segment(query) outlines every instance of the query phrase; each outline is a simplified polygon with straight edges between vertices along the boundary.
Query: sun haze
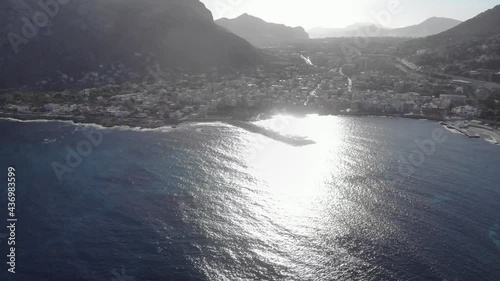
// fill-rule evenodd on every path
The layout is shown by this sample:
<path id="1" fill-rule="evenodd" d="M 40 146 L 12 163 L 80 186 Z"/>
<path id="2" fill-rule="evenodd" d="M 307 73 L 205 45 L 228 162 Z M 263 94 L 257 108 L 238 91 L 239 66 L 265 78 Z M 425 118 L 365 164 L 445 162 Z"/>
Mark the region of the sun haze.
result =
<path id="1" fill-rule="evenodd" d="M 281 23 L 292 26 L 302 26 L 306 28 L 319 27 L 341 27 L 362 22 L 372 22 L 391 27 L 399 27 L 417 24 L 431 17 L 446 17 L 464 21 L 500 3 L 500 0 L 483 0 L 479 1 L 461 0 L 442 0 L 438 1 L 428 0 L 415 1 L 411 0 L 309 0 L 298 0 L 294 1 L 284 0 L 201 0 L 212 11 L 215 19 L 224 17 L 233 18 L 245 13 L 258 17 L 270 22 Z M 384 19 L 381 23 L 376 15 L 390 11 L 392 6 L 398 11 L 392 14 L 390 20 Z"/>

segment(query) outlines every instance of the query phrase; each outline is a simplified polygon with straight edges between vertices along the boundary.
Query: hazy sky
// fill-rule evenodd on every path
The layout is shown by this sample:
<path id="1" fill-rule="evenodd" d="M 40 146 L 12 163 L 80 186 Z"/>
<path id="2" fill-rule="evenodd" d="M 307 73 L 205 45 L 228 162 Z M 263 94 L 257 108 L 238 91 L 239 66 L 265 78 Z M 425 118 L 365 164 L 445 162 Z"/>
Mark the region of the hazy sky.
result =
<path id="1" fill-rule="evenodd" d="M 460 20 L 467 20 L 488 9 L 500 4 L 500 0 L 201 0 L 212 12 L 216 19 L 223 17 L 233 18 L 245 13 L 259 17 L 269 22 L 282 23 L 292 26 L 302 26 L 306 28 L 319 27 L 344 27 L 351 24 L 361 22 L 378 22 L 382 25 L 390 27 L 398 27 L 416 24 L 434 16 L 454 18 Z"/>

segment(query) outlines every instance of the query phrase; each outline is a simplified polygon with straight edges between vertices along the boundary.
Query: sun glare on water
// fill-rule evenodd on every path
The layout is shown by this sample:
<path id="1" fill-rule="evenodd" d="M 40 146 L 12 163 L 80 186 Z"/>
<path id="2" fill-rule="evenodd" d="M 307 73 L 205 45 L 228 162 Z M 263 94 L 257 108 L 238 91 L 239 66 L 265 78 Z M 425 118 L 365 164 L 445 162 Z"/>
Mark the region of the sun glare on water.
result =
<path id="1" fill-rule="evenodd" d="M 271 129 L 285 135 L 307 138 L 317 143 L 312 145 L 296 147 L 244 132 L 246 149 L 241 151 L 242 158 L 247 160 L 247 172 L 253 180 L 251 184 L 242 179 L 241 185 L 248 187 L 246 202 L 242 202 L 258 224 L 242 224 L 245 233 L 254 239 L 261 241 L 270 247 L 280 249 L 285 252 L 294 254 L 287 257 L 271 254 L 275 251 L 254 249 L 265 259 L 272 260 L 277 263 L 288 264 L 293 263 L 299 265 L 303 260 L 316 265 L 320 264 L 324 253 L 313 251 L 297 244 L 299 237 L 304 237 L 307 241 L 325 233 L 334 233 L 341 235 L 348 232 L 345 221 L 353 219 L 345 216 L 353 204 L 345 200 L 342 191 L 337 188 L 336 182 L 345 175 L 347 167 L 342 159 L 347 128 L 345 122 L 335 117 L 322 117 L 311 115 L 304 118 L 297 118 L 289 116 L 277 116 L 268 120 L 257 122 L 258 125 Z M 317 248 L 326 250 L 328 246 L 318 245 Z"/>
<path id="2" fill-rule="evenodd" d="M 269 120 L 259 122 L 258 124 L 265 127 L 278 132 L 284 135 L 307 138 L 316 142 L 316 144 L 300 147 L 296 147 L 258 137 L 249 147 L 253 148 L 250 152 L 248 165 L 254 177 L 259 180 L 256 188 L 269 195 L 261 197 L 268 202 L 270 207 L 275 213 L 278 220 L 288 220 L 285 224 L 290 224 L 294 219 L 298 225 L 309 223 L 301 219 L 316 218 L 320 217 L 318 202 L 322 202 L 329 193 L 334 192 L 328 187 L 331 180 L 342 173 L 341 162 L 336 161 L 342 151 L 344 132 L 343 123 L 335 122 L 333 126 L 331 118 L 312 115 L 305 118 L 297 118 L 289 116 L 276 116 Z"/>

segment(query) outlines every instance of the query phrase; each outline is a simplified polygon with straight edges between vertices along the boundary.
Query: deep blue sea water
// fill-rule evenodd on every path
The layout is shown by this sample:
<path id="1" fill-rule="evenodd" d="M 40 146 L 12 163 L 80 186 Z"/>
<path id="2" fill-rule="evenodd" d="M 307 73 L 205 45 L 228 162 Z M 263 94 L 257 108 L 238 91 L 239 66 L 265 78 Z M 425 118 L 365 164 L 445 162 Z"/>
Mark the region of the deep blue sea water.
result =
<path id="1" fill-rule="evenodd" d="M 294 147 L 224 124 L 194 124 L 156 130 L 110 129 L 59 122 L 32 122 L 0 121 L 0 241 L 0 280 L 43 281 L 71 281 L 90 280 L 107 281 L 220 280 L 433 280 L 500 281 L 500 147 L 454 133 L 433 122 L 401 119 L 310 116 L 306 118 L 281 117 L 259 123 L 285 133 L 304 136 L 317 142 L 314 146 Z M 7 273 L 7 249 L 6 240 L 7 196 L 7 166 L 15 166 L 17 187 L 16 274 Z M 68 151 L 84 147 L 89 133 L 103 138 L 84 158 L 67 166 Z M 428 146 L 427 154 L 420 153 L 415 141 L 429 143 L 437 129 L 442 131 L 444 142 Z M 72 169 L 59 178 L 53 168 L 55 162 Z"/>

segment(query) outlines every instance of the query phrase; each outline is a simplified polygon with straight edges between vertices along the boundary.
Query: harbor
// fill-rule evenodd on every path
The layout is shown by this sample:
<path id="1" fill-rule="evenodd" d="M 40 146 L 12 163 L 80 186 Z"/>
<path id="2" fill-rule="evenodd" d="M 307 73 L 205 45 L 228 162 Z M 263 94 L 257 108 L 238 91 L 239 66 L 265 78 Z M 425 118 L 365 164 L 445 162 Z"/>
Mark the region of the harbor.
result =
<path id="1" fill-rule="evenodd" d="M 473 121 L 469 122 L 456 122 L 452 123 L 444 122 L 440 122 L 440 124 L 451 130 L 457 131 L 459 133 L 470 138 L 478 139 L 482 136 L 485 137 L 485 140 L 494 144 L 500 145 L 500 132 L 488 126 L 482 125 L 478 123 Z"/>

